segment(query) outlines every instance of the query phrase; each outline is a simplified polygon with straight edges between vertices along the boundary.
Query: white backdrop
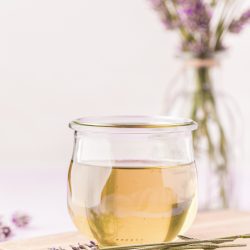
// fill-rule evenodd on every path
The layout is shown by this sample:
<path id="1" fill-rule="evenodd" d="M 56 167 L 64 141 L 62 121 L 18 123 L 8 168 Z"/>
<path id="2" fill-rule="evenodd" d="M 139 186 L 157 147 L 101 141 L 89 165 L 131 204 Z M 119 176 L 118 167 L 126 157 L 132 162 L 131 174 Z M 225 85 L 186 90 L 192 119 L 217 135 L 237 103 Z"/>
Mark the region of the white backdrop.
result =
<path id="1" fill-rule="evenodd" d="M 180 65 L 174 58 L 175 50 L 178 46 L 174 35 L 165 31 L 154 12 L 146 0 L 72 0 L 1 0 L 0 5 L 0 96 L 0 168 L 5 169 L 67 168 L 71 155 L 73 134 L 67 126 L 69 121 L 75 118 L 87 115 L 128 114 L 159 114 L 163 106 L 163 94 L 168 82 Z M 249 108 L 250 104 L 250 44 L 250 27 L 242 35 L 228 40 L 228 44 L 233 44 L 232 48 L 225 59 L 224 67 L 225 89 L 238 100 L 245 122 L 244 141 L 236 147 L 245 146 L 246 157 L 239 167 L 239 178 L 250 173 L 250 133 L 248 129 L 250 122 Z"/>

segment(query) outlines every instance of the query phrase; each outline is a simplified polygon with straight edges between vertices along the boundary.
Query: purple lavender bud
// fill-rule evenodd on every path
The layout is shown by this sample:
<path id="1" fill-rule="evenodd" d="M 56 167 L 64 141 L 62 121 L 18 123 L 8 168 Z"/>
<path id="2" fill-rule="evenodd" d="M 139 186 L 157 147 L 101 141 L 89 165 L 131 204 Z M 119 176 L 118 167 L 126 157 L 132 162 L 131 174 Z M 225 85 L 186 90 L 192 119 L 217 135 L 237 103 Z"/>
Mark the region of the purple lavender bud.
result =
<path id="1" fill-rule="evenodd" d="M 30 223 L 31 217 L 28 215 L 24 213 L 18 212 L 14 214 L 13 213 L 12 220 L 12 221 L 15 225 L 16 226 L 22 228 L 20 227 L 25 227 Z"/>
<path id="2" fill-rule="evenodd" d="M 82 248 L 79 247 L 71 246 L 71 249 L 74 250 L 80 250 Z"/>
<path id="3" fill-rule="evenodd" d="M 212 52 L 210 47 L 209 46 L 208 42 L 206 40 L 200 39 L 201 40 L 188 41 L 184 41 L 182 45 L 182 51 L 186 52 L 190 52 L 193 55 L 198 57 L 201 56 L 206 56 L 210 54 Z"/>
<path id="4" fill-rule="evenodd" d="M 91 250 L 99 250 L 99 246 L 93 241 L 91 241 L 87 244 L 83 244 L 83 245 L 78 243 L 78 249 Z"/>
<path id="5" fill-rule="evenodd" d="M 180 22 L 177 20 L 172 20 L 166 16 L 162 16 L 161 21 L 165 28 L 169 30 L 172 30 L 179 27 L 180 26 Z"/>
<path id="6" fill-rule="evenodd" d="M 163 24 L 165 28 L 170 30 L 174 29 L 178 27 L 180 23 L 178 22 L 176 17 L 172 17 L 166 5 L 164 0 L 149 0 L 154 9 L 158 12 L 158 14 L 160 17 L 161 21 Z"/>
<path id="7" fill-rule="evenodd" d="M 179 16 L 182 22 L 182 24 L 185 28 L 191 32 L 197 32 L 208 33 L 209 31 L 209 26 L 211 18 L 211 10 L 209 6 L 205 4 L 202 0 L 190 0 L 186 1 L 182 0 L 177 0 L 178 6 L 178 10 Z"/>
<path id="8" fill-rule="evenodd" d="M 7 239 L 11 236 L 11 231 L 10 227 L 6 226 L 2 226 L 1 228 L 0 226 L 0 241 L 3 241 Z"/>
<path id="9" fill-rule="evenodd" d="M 240 18 L 238 19 L 233 20 L 229 27 L 229 31 L 232 33 L 240 33 L 242 31 L 246 24 L 248 24 L 250 21 L 250 9 L 248 10 L 242 14 Z"/>

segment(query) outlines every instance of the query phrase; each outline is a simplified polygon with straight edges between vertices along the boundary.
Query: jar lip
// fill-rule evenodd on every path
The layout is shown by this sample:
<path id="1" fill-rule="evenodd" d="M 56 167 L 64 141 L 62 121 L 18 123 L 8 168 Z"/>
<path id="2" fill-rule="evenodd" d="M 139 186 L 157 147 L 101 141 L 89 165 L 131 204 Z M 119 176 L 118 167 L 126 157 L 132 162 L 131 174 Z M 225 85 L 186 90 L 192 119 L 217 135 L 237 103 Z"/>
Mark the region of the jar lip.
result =
<path id="1" fill-rule="evenodd" d="M 197 123 L 190 119 L 186 118 L 175 117 L 167 116 L 124 116 L 118 115 L 120 116 L 90 116 L 76 119 L 69 123 L 69 127 L 77 131 L 82 131 L 88 128 L 108 128 L 117 130 L 120 129 L 124 129 L 128 130 L 135 129 L 171 129 L 171 130 L 180 128 L 190 130 L 195 130 L 197 127 Z"/>

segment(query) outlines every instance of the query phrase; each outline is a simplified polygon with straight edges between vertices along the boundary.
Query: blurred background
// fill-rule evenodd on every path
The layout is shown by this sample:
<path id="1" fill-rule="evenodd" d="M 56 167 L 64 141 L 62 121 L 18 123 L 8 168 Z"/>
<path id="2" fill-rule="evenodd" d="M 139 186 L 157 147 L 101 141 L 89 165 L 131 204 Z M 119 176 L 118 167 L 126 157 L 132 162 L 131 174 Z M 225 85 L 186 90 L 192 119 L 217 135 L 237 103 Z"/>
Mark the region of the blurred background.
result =
<path id="1" fill-rule="evenodd" d="M 68 217 L 66 206 L 66 174 L 73 147 L 73 132 L 68 128 L 68 124 L 72 119 L 88 115 L 162 114 L 168 84 L 180 67 L 180 61 L 175 58 L 175 50 L 178 46 L 176 36 L 164 30 L 147 0 L 108 0 L 104 1 L 78 0 L 73 1 L 59 0 L 9 0 L 0 2 L 0 118 L 0 215 L 8 218 L 15 210 L 27 211 L 33 218 L 32 226 L 16 234 L 17 238 L 22 237 L 53 233 L 74 229 Z M 250 200 L 248 193 L 250 174 L 249 162 L 250 158 L 250 119 L 249 106 L 250 76 L 249 72 L 250 58 L 250 29 L 246 29 L 239 39 L 236 35 L 227 40 L 228 45 L 233 44 L 232 48 L 225 56 L 223 66 L 224 88 L 238 103 L 244 126 L 241 128 L 243 135 L 237 147 L 242 154 L 237 164 L 234 179 L 236 185 L 234 206 L 239 209 L 250 209 Z"/>

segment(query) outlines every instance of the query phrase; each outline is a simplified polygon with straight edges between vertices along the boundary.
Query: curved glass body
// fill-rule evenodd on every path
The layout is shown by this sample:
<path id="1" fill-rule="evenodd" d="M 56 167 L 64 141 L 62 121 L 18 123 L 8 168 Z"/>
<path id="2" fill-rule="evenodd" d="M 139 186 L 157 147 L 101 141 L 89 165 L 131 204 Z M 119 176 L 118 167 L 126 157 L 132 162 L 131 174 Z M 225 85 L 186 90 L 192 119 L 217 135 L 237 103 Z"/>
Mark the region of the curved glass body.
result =
<path id="1" fill-rule="evenodd" d="M 68 174 L 68 206 L 71 217 L 78 230 L 103 246 L 142 244 L 175 240 L 178 234 L 183 234 L 190 226 L 196 214 L 197 208 L 197 187 L 196 170 L 193 157 L 192 130 L 196 129 L 196 125 L 192 120 L 177 119 L 162 117 L 137 117 L 119 116 L 113 117 L 86 118 L 75 120 L 69 126 L 75 130 L 75 141 L 73 155 Z"/>

